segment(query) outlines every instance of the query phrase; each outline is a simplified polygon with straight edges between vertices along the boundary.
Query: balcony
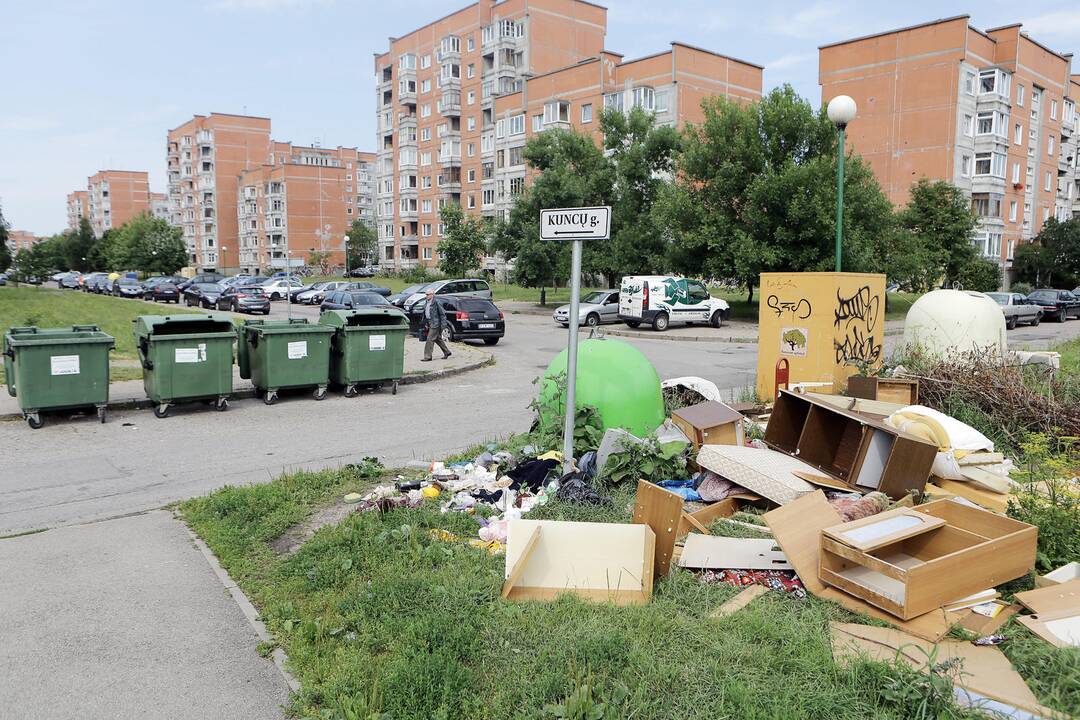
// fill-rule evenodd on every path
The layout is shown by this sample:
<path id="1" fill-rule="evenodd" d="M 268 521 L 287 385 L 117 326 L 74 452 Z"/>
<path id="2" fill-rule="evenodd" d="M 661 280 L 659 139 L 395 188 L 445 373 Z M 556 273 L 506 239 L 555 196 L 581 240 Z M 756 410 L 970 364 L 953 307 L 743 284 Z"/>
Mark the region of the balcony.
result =
<path id="1" fill-rule="evenodd" d="M 510 20 L 501 20 L 482 29 L 482 50 L 486 53 L 503 49 L 512 49 L 518 47 L 524 36 L 524 24 Z"/>
<path id="2" fill-rule="evenodd" d="M 419 244 L 419 240 L 418 236 L 414 235 L 407 235 L 400 238 L 400 245 L 404 247 L 405 246 L 416 246 Z M 408 260 L 403 257 L 402 261 Z M 415 258 L 413 258 L 413 259 L 415 263 Z"/>
<path id="3" fill-rule="evenodd" d="M 438 177 L 438 186 L 440 191 L 445 194 L 460 194 L 462 185 L 461 180 L 461 171 L 459 167 L 457 168 L 451 168 L 446 171 L 440 173 Z"/>
<path id="4" fill-rule="evenodd" d="M 441 102 L 441 114 L 445 117 L 461 117 L 461 93 L 457 90 L 448 91 L 444 89 Z"/>
<path id="5" fill-rule="evenodd" d="M 397 158 L 397 167 L 399 171 L 410 170 L 416 171 L 418 165 L 417 154 L 413 151 L 400 153 Z"/>
<path id="6" fill-rule="evenodd" d="M 402 113 L 398 114 L 398 126 L 399 130 L 411 130 L 415 132 L 418 122 L 416 114 Z M 392 125 L 383 129 L 389 130 L 392 129 Z"/>
<path id="7" fill-rule="evenodd" d="M 399 219 L 403 221 L 410 221 L 414 222 L 418 220 L 418 215 L 419 215 L 417 207 L 414 205 L 406 209 L 399 209 Z"/>

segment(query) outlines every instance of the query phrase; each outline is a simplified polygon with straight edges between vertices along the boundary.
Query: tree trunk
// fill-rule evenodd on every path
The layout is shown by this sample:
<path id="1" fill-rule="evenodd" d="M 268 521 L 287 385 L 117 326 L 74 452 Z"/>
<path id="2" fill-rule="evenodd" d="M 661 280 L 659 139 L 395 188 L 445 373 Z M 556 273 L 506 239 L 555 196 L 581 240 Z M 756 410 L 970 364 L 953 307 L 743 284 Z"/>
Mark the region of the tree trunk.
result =
<path id="1" fill-rule="evenodd" d="M 546 306 L 546 287 L 542 285 L 540 295 L 540 306 Z"/>
<path id="2" fill-rule="evenodd" d="M 751 303 L 753 299 L 754 287 L 753 282 L 747 282 L 748 292 L 747 299 L 747 303 Z"/>

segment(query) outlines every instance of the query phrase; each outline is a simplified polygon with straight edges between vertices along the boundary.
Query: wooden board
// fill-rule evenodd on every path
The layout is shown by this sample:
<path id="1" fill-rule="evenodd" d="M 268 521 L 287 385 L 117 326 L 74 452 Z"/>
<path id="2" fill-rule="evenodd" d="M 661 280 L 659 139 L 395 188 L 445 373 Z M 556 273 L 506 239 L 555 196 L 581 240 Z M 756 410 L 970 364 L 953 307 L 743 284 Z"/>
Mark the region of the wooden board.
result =
<path id="1" fill-rule="evenodd" d="M 1017 621 L 1039 637 L 1054 646 L 1061 648 L 1080 648 L 1080 614 L 1071 616 L 1053 617 L 1042 615 L 1037 615 L 1018 617 Z"/>
<path id="2" fill-rule="evenodd" d="M 1044 587 L 1015 594 L 1015 600 L 1034 613 L 1055 615 L 1065 612 L 1071 612 L 1080 613 L 1080 580 L 1073 580 L 1068 582 Z"/>
<path id="3" fill-rule="evenodd" d="M 769 539 L 752 539 L 720 537 L 692 533 L 687 536 L 679 561 L 679 566 L 698 569 L 746 569 L 769 570 L 789 570 L 793 569 L 774 541 Z"/>
<path id="4" fill-rule="evenodd" d="M 960 473 L 979 489 L 990 492 L 995 492 L 1004 495 L 1008 494 L 1011 489 L 1010 479 L 985 470 L 977 466 L 961 466 Z"/>
<path id="5" fill-rule="evenodd" d="M 994 512 L 1005 514 L 1010 496 L 982 489 L 969 482 L 963 482 L 939 478 L 935 476 L 931 479 L 934 483 L 925 485 L 925 492 L 932 496 L 956 496 L 966 499 Z"/>
<path id="6" fill-rule="evenodd" d="M 809 483 L 818 487 L 823 487 L 831 490 L 835 490 L 845 492 L 851 492 L 852 488 L 846 483 L 840 480 L 824 475 L 801 471 L 795 471 L 793 474 Z"/>
<path id="7" fill-rule="evenodd" d="M 645 603 L 649 600 L 652 591 L 655 535 L 649 526 L 638 524 L 589 523 L 516 519 L 509 522 L 506 551 L 506 580 L 514 579 L 506 596 L 512 600 L 547 600 L 567 591 L 586 599 L 619 604 Z"/>
<path id="8" fill-rule="evenodd" d="M 869 552 L 899 541 L 935 530 L 946 524 L 944 519 L 917 512 L 913 509 L 899 508 L 850 522 L 823 529 L 822 534 L 843 544 L 863 552 Z"/>
<path id="9" fill-rule="evenodd" d="M 684 499 L 679 495 L 644 480 L 638 481 L 632 522 L 649 526 L 655 535 L 655 549 L 654 570 L 657 577 L 664 577 L 668 574 L 673 550 L 675 546 L 683 516 Z"/>
<path id="10" fill-rule="evenodd" d="M 1036 587 L 1044 587 L 1061 584 L 1074 580 L 1080 579 L 1080 562 L 1074 561 L 1058 568 L 1044 575 L 1035 577 L 1035 583 Z"/>
<path id="11" fill-rule="evenodd" d="M 725 617 L 736 612 L 752 602 L 752 601 L 769 591 L 767 588 L 758 584 L 754 584 L 744 589 L 732 598 L 723 604 L 710 614 L 710 617 L 717 619 Z"/>

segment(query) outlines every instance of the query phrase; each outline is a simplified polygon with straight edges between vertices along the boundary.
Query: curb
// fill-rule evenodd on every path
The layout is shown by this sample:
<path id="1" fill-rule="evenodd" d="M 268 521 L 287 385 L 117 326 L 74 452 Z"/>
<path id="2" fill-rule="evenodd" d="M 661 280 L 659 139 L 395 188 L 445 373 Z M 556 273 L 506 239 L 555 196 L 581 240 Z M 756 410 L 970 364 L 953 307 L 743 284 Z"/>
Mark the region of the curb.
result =
<path id="1" fill-rule="evenodd" d="M 724 336 L 678 335 L 672 335 L 653 332 L 648 333 L 630 330 L 611 330 L 600 326 L 600 332 L 606 335 L 645 339 L 681 342 L 714 342 L 748 344 L 757 344 L 757 337 L 747 338 Z M 582 331 L 591 330 L 587 326 L 578 330 Z"/>
<path id="2" fill-rule="evenodd" d="M 496 364 L 494 354 L 488 354 L 485 359 L 447 370 L 435 371 L 426 371 L 422 374 L 410 375 L 403 375 L 399 381 L 399 385 L 409 385 L 420 384 L 452 377 Z M 148 398 L 130 398 L 120 400 L 110 401 L 107 406 L 109 411 L 118 410 L 132 410 L 151 409 L 156 405 Z M 255 398 L 256 394 L 254 387 L 247 387 L 234 391 L 230 396 L 230 401 Z M 0 413 L 0 421 L 17 420 L 23 420 L 23 414 L 19 413 Z"/>
<path id="3" fill-rule="evenodd" d="M 246 595 L 238 586 L 202 539 L 198 537 L 190 527 L 175 511 L 173 515 L 174 520 L 182 525 L 189 535 L 193 543 L 199 550 L 223 586 L 227 590 L 250 625 L 262 642 L 274 642 L 272 637 L 261 620 L 258 611 Z M 279 647 L 275 647 L 270 656 L 292 694 L 301 691 L 301 684 L 286 668 L 288 657 L 284 650 Z"/>

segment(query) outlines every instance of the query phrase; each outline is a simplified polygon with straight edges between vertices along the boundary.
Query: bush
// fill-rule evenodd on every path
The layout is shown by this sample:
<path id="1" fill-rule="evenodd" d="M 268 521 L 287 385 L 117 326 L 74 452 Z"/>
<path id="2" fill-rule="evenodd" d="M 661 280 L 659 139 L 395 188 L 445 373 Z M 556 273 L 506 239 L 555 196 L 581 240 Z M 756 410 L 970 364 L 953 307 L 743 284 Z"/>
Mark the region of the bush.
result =
<path id="1" fill-rule="evenodd" d="M 979 258 L 962 266 L 959 270 L 957 279 L 964 289 L 982 292 L 990 292 L 998 290 L 1001 285 L 1001 268 L 996 262 L 983 258 Z"/>
<path id="2" fill-rule="evenodd" d="M 1016 283 L 1011 286 L 1011 292 L 1018 293 L 1026 296 L 1034 290 L 1033 286 L 1027 283 L 1020 282 Z"/>

